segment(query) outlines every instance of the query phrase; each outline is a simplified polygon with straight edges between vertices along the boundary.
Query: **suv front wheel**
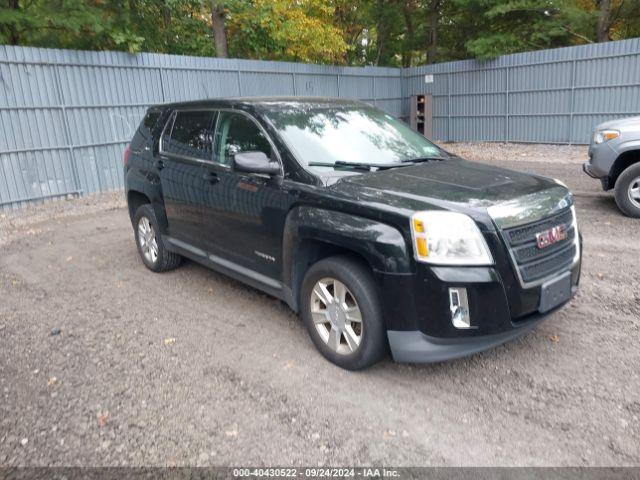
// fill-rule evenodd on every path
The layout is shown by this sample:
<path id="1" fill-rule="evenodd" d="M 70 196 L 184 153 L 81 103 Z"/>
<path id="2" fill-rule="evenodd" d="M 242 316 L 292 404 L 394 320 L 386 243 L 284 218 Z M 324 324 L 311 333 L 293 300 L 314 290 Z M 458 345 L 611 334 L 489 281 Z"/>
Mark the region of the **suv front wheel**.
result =
<path id="1" fill-rule="evenodd" d="M 302 284 L 301 293 L 302 318 L 317 349 L 331 362 L 345 369 L 354 370 L 365 368 L 377 362 L 387 353 L 386 330 L 383 321 L 377 288 L 370 270 L 367 266 L 348 256 L 335 256 L 320 261 L 312 266 L 306 274 Z"/>
<path id="2" fill-rule="evenodd" d="M 159 233 L 158 225 L 155 214 L 151 205 L 146 204 L 139 207 L 136 212 L 133 222 L 134 232 L 138 252 L 142 260 L 146 267 L 155 272 L 164 272 L 176 268 L 181 263 L 181 256 L 175 253 L 169 251 L 165 248 Z"/>
<path id="3" fill-rule="evenodd" d="M 631 166 L 622 173 L 616 182 L 615 189 L 615 197 L 617 205 L 624 214 L 630 217 L 640 218 L 640 163 Z"/>

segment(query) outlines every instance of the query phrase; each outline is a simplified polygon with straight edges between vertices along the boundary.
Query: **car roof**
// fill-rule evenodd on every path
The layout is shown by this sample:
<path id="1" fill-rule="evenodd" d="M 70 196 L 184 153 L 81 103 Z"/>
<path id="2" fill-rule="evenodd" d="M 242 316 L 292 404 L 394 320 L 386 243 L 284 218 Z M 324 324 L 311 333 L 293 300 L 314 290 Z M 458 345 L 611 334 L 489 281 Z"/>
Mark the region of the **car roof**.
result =
<path id="1" fill-rule="evenodd" d="M 284 107 L 291 108 L 292 106 L 301 108 L 308 107 L 321 108 L 334 107 L 338 108 L 343 107 L 357 107 L 370 106 L 363 102 L 356 100 L 325 97 L 276 96 L 272 97 L 238 97 L 205 99 L 185 102 L 175 102 L 155 105 L 150 108 L 219 108 L 240 108 L 244 107 L 269 111 L 276 111 Z"/>

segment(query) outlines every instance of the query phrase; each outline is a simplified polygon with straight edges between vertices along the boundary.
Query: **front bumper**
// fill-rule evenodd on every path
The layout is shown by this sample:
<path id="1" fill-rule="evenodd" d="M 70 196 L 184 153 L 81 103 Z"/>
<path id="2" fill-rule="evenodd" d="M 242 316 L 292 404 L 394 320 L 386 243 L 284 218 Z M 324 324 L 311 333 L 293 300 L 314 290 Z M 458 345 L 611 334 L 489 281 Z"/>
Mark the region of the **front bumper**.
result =
<path id="1" fill-rule="evenodd" d="M 593 178 L 598 178 L 595 173 L 592 172 L 591 163 L 589 162 L 585 162 L 583 165 L 583 171 L 588 175 Z"/>
<path id="2" fill-rule="evenodd" d="M 386 321 L 389 344 L 393 358 L 400 362 L 436 362 L 454 359 L 492 348 L 525 334 L 534 328 L 552 313 L 564 305 L 560 305 L 548 312 L 541 313 L 544 309 L 541 285 L 524 288 L 517 279 L 505 250 L 502 254 L 494 256 L 496 263 L 493 267 L 439 267 L 419 265 L 415 273 L 402 275 L 377 273 L 382 297 L 383 315 Z M 465 287 L 467 293 L 472 328 L 460 329 L 453 326 L 448 294 L 449 288 Z M 577 293 L 581 267 L 581 258 L 570 270 L 571 298 Z M 487 238 L 493 252 L 499 252 L 502 247 L 496 235 Z M 554 278 L 562 276 L 565 272 L 558 272 Z"/>
<path id="3" fill-rule="evenodd" d="M 549 313 L 537 315 L 510 330 L 497 334 L 453 339 L 433 337 L 426 335 L 420 331 L 387 331 L 389 344 L 394 361 L 412 363 L 431 363 L 452 360 L 464 357 L 496 347 L 528 333 L 535 328 L 549 316 Z"/>
<path id="4" fill-rule="evenodd" d="M 586 174 L 592 178 L 600 180 L 603 190 L 607 191 L 611 189 L 612 187 L 609 175 L 600 176 L 596 171 L 595 173 L 593 166 L 591 162 L 585 162 L 583 165 L 583 170 Z"/>

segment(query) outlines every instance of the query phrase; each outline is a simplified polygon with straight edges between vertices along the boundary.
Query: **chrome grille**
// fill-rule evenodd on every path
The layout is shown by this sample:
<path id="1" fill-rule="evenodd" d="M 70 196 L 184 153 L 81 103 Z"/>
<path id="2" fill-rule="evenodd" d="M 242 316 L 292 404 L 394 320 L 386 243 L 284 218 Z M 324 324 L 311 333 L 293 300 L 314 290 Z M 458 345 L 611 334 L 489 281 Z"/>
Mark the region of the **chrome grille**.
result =
<path id="1" fill-rule="evenodd" d="M 568 208 L 557 214 L 539 221 L 514 228 L 506 229 L 502 232 L 522 281 L 526 283 L 536 282 L 570 268 L 576 255 L 576 231 L 574 226 L 572 210 Z M 560 225 L 565 225 L 567 234 L 567 238 L 543 249 L 538 248 L 536 234 L 549 230 Z"/>

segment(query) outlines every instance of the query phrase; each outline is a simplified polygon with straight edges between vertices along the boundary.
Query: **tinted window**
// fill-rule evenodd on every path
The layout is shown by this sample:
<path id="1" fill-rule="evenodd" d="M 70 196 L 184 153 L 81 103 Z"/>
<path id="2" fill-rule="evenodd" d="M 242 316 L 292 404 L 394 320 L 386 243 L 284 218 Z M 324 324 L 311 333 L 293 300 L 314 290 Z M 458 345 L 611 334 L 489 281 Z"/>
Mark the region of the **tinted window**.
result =
<path id="1" fill-rule="evenodd" d="M 149 111 L 146 115 L 143 121 L 143 124 L 145 128 L 149 131 L 153 131 L 160 116 L 160 112 L 158 111 Z"/>
<path id="2" fill-rule="evenodd" d="M 221 112 L 218 122 L 218 127 L 216 134 L 215 160 L 220 163 L 228 165 L 232 163 L 233 157 L 237 153 L 249 151 L 263 151 L 267 156 L 271 157 L 271 147 L 269 141 L 256 124 L 251 119 L 244 115 L 231 112 Z"/>
<path id="3" fill-rule="evenodd" d="M 438 157 L 443 155 L 440 150 L 423 136 L 412 130 L 406 125 L 385 112 L 372 107 L 360 106 L 331 106 L 299 104 L 292 104 L 267 114 L 287 144 L 294 152 L 299 161 L 306 165 L 317 163 L 331 163 L 337 161 L 386 164 L 427 157 Z"/>
<path id="4" fill-rule="evenodd" d="M 139 126 L 136 134 L 132 140 L 131 147 L 134 150 L 138 150 L 143 148 L 143 146 L 148 145 L 152 142 L 153 136 L 156 132 L 157 126 L 160 115 L 160 111 L 148 111 Z"/>
<path id="5" fill-rule="evenodd" d="M 188 112 L 177 112 L 173 126 L 169 137 L 166 133 L 163 142 L 163 150 L 169 153 L 177 154 L 196 158 L 204 160 L 211 160 L 213 151 L 212 147 L 213 143 L 213 112 L 207 111 L 190 111 Z"/>

